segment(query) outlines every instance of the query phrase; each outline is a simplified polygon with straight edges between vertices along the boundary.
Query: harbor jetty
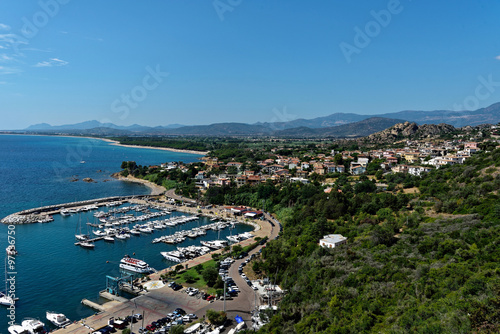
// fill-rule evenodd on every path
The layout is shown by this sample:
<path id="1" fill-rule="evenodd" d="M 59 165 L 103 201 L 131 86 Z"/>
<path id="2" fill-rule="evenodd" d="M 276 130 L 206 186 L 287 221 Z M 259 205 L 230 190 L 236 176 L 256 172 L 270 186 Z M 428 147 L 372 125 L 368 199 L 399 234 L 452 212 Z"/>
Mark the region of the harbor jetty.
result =
<path id="1" fill-rule="evenodd" d="M 54 214 L 58 214 L 65 209 L 83 209 L 87 206 L 93 205 L 98 207 L 103 206 L 109 203 L 118 202 L 124 203 L 134 199 L 145 199 L 150 197 L 151 195 L 132 195 L 130 196 L 117 196 L 95 199 L 59 204 L 40 207 L 24 210 L 10 215 L 0 220 L 0 223 L 7 224 L 27 224 L 39 222 Z"/>

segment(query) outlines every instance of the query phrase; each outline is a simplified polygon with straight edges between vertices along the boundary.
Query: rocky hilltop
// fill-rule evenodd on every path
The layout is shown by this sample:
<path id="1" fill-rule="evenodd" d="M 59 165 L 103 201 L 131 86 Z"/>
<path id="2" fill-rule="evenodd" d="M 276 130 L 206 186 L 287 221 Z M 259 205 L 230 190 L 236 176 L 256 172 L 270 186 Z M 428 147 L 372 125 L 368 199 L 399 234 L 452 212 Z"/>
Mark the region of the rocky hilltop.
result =
<path id="1" fill-rule="evenodd" d="M 413 122 L 405 122 L 403 123 L 399 123 L 387 129 L 370 135 L 365 138 L 365 141 L 370 142 L 378 142 L 378 143 L 395 141 L 407 138 L 412 139 L 431 137 L 456 131 L 457 129 L 451 125 L 442 123 L 440 124 L 430 124 L 418 125 Z"/>

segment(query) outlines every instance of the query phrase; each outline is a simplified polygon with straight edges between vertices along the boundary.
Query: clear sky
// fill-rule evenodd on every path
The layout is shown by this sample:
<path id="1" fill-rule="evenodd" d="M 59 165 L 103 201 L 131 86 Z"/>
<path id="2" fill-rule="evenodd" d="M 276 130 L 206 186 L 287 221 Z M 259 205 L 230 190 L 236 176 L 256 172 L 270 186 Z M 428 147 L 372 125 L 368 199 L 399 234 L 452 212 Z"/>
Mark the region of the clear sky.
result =
<path id="1" fill-rule="evenodd" d="M 473 109 L 500 101 L 500 2 L 495 0 L 399 0 L 314 1 L 282 0 L 217 0 L 213 1 L 175 0 L 132 1 L 128 0 L 2 0 L 0 8 L 0 129 L 20 129 L 36 123 L 46 122 L 55 125 L 94 120 L 124 125 L 208 124 L 218 122 L 265 122 L 317 117 L 339 112 L 371 114 L 404 110 Z"/>

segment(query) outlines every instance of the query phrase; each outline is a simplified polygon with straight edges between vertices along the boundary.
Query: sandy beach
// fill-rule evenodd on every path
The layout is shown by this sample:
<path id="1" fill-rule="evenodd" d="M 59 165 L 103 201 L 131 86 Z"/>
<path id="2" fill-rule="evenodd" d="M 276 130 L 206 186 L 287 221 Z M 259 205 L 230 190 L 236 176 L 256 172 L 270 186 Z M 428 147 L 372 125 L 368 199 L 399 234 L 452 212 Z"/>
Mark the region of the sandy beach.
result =
<path id="1" fill-rule="evenodd" d="M 151 190 L 151 194 L 150 195 L 154 196 L 163 194 L 166 190 L 167 189 L 162 186 L 161 186 L 149 181 L 133 177 L 132 175 L 128 175 L 127 178 L 119 174 L 121 173 L 115 173 L 111 175 L 112 177 L 122 181 L 130 182 L 143 184 Z"/>
<path id="2" fill-rule="evenodd" d="M 202 155 L 207 155 L 210 151 L 205 151 L 185 150 L 163 147 L 146 146 L 136 145 L 127 145 L 121 144 L 117 141 L 105 138 L 95 137 L 84 136 L 68 135 L 54 135 L 42 134 L 10 133 L 0 133 L 0 135 L 12 135 L 35 136 L 44 136 L 59 137 L 80 138 L 84 138 L 94 140 L 101 140 L 112 144 L 112 145 L 125 147 L 132 148 L 139 148 L 152 149 L 183 153 Z"/>
<path id="3" fill-rule="evenodd" d="M 208 151 L 183 150 L 179 149 L 170 148 L 162 147 L 149 146 L 131 145 L 120 144 L 119 142 L 114 140 L 103 138 L 92 138 L 94 139 L 98 139 L 111 143 L 112 145 L 125 147 L 132 148 L 140 148 L 153 149 L 169 151 L 174 152 L 185 153 L 194 154 L 205 155 L 209 153 Z"/>

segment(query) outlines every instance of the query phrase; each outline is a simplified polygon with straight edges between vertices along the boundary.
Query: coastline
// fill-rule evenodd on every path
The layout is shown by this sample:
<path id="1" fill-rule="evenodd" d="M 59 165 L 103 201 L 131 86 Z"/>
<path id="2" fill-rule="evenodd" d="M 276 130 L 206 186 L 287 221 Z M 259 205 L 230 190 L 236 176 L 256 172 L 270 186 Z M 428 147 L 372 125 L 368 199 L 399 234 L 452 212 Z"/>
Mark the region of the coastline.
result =
<path id="1" fill-rule="evenodd" d="M 118 173 L 114 173 L 110 176 L 118 180 L 127 182 L 138 183 L 142 184 L 149 188 L 151 192 L 150 196 L 155 196 L 163 194 L 166 190 L 166 188 L 162 186 L 156 184 L 147 180 L 140 179 L 135 177 L 129 174 L 126 178 Z"/>
<path id="2" fill-rule="evenodd" d="M 208 151 L 184 150 L 164 147 L 160 147 L 137 145 L 128 145 L 122 144 L 117 141 L 106 138 L 96 137 L 83 136 L 69 135 L 61 135 L 53 134 L 55 135 L 45 134 L 40 134 L 18 133 L 0 133 L 0 135 L 13 135 L 36 136 L 42 136 L 57 137 L 80 138 L 97 140 L 101 140 L 110 143 L 111 145 L 124 147 L 131 148 L 139 148 L 161 150 L 174 152 L 181 153 L 185 153 L 199 155 L 204 156 L 210 152 Z"/>
<path id="3" fill-rule="evenodd" d="M 133 148 L 139 148 L 154 149 L 168 151 L 180 153 L 185 153 L 201 155 L 206 155 L 210 152 L 208 151 L 204 151 L 186 150 L 178 149 L 163 147 L 145 146 L 139 145 L 130 145 L 122 144 L 117 141 L 105 138 L 97 138 L 97 137 L 93 139 L 99 139 L 109 143 L 111 143 L 111 145 L 124 147 Z M 88 137 L 86 138 L 90 138 L 92 137 Z"/>

